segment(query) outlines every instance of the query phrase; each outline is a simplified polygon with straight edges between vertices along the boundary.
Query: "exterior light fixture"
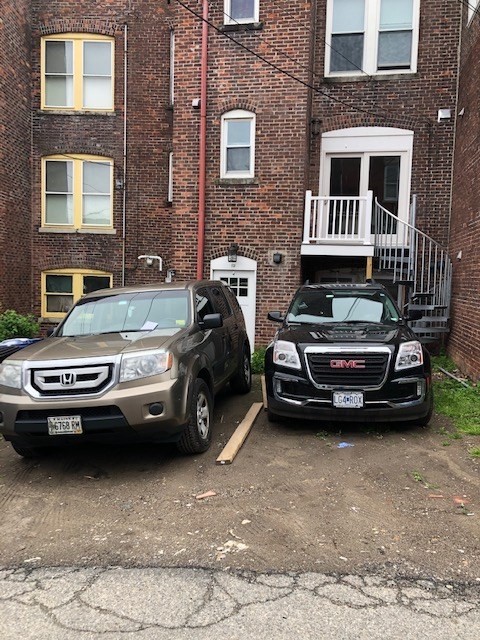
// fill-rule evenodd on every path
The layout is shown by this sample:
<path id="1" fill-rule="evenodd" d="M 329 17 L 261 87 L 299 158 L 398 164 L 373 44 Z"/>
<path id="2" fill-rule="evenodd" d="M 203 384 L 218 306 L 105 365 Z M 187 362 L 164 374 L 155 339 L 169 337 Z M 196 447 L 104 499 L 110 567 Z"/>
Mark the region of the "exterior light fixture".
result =
<path id="1" fill-rule="evenodd" d="M 233 243 L 229 246 L 228 251 L 228 262 L 231 263 L 236 263 L 238 255 L 239 244 Z"/>
<path id="2" fill-rule="evenodd" d="M 138 260 L 144 259 L 146 263 L 147 266 L 152 267 L 155 261 L 158 261 L 159 265 L 159 271 L 162 271 L 163 267 L 163 261 L 161 257 L 156 255 L 140 255 L 142 256 L 138 256 Z"/>
<path id="3" fill-rule="evenodd" d="M 278 265 L 282 263 L 283 258 L 283 254 L 279 252 L 275 252 L 273 255 L 273 263 Z"/>

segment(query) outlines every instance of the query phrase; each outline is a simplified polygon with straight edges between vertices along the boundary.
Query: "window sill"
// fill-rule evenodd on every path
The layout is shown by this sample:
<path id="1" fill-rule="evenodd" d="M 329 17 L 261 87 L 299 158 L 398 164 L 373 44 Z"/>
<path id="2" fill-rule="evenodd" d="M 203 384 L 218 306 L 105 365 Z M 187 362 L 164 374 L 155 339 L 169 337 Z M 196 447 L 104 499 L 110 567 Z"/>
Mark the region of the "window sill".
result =
<path id="1" fill-rule="evenodd" d="M 61 316 L 57 317 L 39 317 L 37 318 L 37 322 L 44 324 L 58 325 L 64 318 L 66 315 L 66 313 Z"/>
<path id="2" fill-rule="evenodd" d="M 263 22 L 253 22 L 249 23 L 243 23 L 225 24 L 220 27 L 220 31 L 225 32 L 235 32 L 258 31 L 263 30 Z"/>
<path id="3" fill-rule="evenodd" d="M 116 111 L 110 110 L 83 110 L 41 109 L 37 109 L 37 115 L 48 115 L 71 116 L 106 116 L 111 117 L 117 115 Z"/>
<path id="4" fill-rule="evenodd" d="M 248 185 L 258 185 L 259 183 L 258 178 L 222 178 L 215 181 L 215 184 L 219 186 L 227 186 Z"/>
<path id="5" fill-rule="evenodd" d="M 67 229 L 56 227 L 40 227 L 38 231 L 41 233 L 46 233 L 69 234 L 93 234 L 112 235 L 116 235 L 117 232 L 116 229 Z"/>
<path id="6" fill-rule="evenodd" d="M 382 73 L 370 75 L 363 74 L 361 75 L 353 75 L 325 76 L 322 81 L 326 84 L 330 84 L 346 82 L 364 82 L 373 80 L 376 81 L 386 81 L 409 80 L 418 78 L 418 72 L 407 71 L 402 73 Z"/>

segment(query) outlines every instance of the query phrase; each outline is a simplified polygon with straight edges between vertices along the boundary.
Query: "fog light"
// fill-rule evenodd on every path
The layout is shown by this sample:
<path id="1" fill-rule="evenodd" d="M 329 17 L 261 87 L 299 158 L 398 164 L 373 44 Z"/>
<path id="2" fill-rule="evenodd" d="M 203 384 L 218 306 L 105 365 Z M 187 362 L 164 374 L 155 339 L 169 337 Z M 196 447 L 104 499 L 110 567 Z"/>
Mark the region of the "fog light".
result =
<path id="1" fill-rule="evenodd" d="M 422 396 L 424 392 L 424 382 L 422 381 L 417 381 L 417 396 Z"/>
<path id="2" fill-rule="evenodd" d="M 158 416 L 162 414 L 164 410 L 164 406 L 163 403 L 157 403 L 159 402 L 149 405 L 149 410 L 150 414 L 154 416 Z"/>

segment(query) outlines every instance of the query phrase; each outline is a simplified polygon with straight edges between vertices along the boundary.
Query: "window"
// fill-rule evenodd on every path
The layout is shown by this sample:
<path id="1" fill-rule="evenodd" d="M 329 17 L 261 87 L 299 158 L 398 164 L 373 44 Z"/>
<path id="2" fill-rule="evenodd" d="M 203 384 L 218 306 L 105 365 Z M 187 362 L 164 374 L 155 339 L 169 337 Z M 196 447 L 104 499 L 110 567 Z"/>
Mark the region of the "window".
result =
<path id="1" fill-rule="evenodd" d="M 225 0 L 224 9 L 225 18 L 224 20 L 225 24 L 248 23 L 254 23 L 259 21 L 259 0 Z"/>
<path id="2" fill-rule="evenodd" d="M 327 22 L 326 75 L 341 75 L 410 72 L 416 71 L 418 40 L 419 0 L 330 0 L 328 5 Z"/>
<path id="3" fill-rule="evenodd" d="M 44 227 L 60 227 L 76 229 L 85 228 L 112 228 L 112 190 L 113 160 L 106 158 L 91 156 L 71 156 L 52 156 L 43 159 L 42 166 L 43 203 L 42 208 L 42 223 Z"/>
<path id="4" fill-rule="evenodd" d="M 195 304 L 197 319 L 197 321 L 202 322 L 206 316 L 214 313 L 213 305 L 210 300 L 206 289 L 199 289 L 195 296 Z"/>
<path id="5" fill-rule="evenodd" d="M 74 303 L 84 295 L 100 289 L 109 288 L 112 286 L 112 275 L 101 271 L 77 270 L 54 270 L 42 273 L 42 317 L 61 317 L 70 310 Z"/>
<path id="6" fill-rule="evenodd" d="M 173 30 L 170 30 L 170 49 L 169 72 L 169 86 L 170 104 L 173 105 L 174 103 L 174 74 L 175 52 L 175 34 Z"/>
<path id="7" fill-rule="evenodd" d="M 480 0 L 469 0 L 468 5 L 468 21 L 470 21 L 475 13 L 480 2 Z"/>
<path id="8" fill-rule="evenodd" d="M 222 117 L 222 137 L 221 178 L 250 178 L 254 176 L 254 154 L 255 132 L 255 115 L 251 112 L 240 110 L 236 110 L 225 113 Z"/>
<path id="9" fill-rule="evenodd" d="M 168 159 L 168 175 L 167 198 L 167 202 L 172 204 L 173 200 L 173 152 L 170 152 Z"/>
<path id="10" fill-rule="evenodd" d="M 89 34 L 64 34 L 57 36 L 50 36 L 42 39 L 42 109 L 95 110 L 113 110 L 113 58 L 114 46 L 112 38 Z"/>

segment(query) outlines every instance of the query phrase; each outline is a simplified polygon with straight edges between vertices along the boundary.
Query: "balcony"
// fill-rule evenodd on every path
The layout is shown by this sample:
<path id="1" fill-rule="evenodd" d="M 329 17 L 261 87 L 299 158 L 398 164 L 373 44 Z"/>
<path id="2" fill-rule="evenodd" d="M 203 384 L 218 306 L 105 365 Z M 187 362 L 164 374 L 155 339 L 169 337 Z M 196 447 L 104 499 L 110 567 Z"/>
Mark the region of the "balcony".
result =
<path id="1" fill-rule="evenodd" d="M 313 196 L 311 191 L 307 191 L 305 203 L 304 228 L 301 250 L 302 255 L 368 256 L 374 256 L 374 239 L 371 231 L 373 194 L 369 190 L 366 196 L 352 197 L 326 196 Z"/>

